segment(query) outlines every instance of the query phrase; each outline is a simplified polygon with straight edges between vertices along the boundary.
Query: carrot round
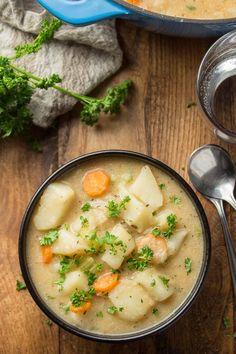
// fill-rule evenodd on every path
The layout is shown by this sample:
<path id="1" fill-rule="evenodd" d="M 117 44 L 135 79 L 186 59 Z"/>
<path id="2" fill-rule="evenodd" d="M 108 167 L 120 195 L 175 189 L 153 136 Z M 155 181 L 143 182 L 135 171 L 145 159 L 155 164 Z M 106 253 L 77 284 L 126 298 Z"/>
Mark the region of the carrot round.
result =
<path id="1" fill-rule="evenodd" d="M 96 170 L 90 171 L 86 173 L 83 179 L 82 183 L 84 191 L 90 196 L 92 197 L 96 197 L 100 196 L 106 192 L 109 186 L 110 182 L 110 178 L 108 174 L 103 170 L 102 169 L 98 169 Z"/>
<path id="2" fill-rule="evenodd" d="M 82 305 L 78 307 L 75 307 L 72 303 L 70 306 L 70 311 L 78 314 L 83 314 L 89 310 L 91 308 L 92 304 L 90 301 L 85 302 L 83 305 Z"/>
<path id="3" fill-rule="evenodd" d="M 93 285 L 94 288 L 97 293 L 102 292 L 108 292 L 112 290 L 118 283 L 118 274 L 116 273 L 106 273 L 97 278 Z"/>
<path id="4" fill-rule="evenodd" d="M 53 256 L 53 254 L 51 246 L 41 246 L 42 258 L 43 256 L 43 261 L 45 264 L 49 264 L 52 260 Z"/>

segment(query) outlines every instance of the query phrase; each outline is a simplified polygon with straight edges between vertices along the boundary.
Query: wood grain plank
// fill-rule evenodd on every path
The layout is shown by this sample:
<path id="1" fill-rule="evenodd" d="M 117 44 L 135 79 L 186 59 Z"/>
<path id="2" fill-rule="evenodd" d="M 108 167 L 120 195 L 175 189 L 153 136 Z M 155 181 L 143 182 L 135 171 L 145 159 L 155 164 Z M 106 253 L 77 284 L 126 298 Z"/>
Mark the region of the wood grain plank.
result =
<path id="1" fill-rule="evenodd" d="M 82 153 L 101 149 L 114 148 L 130 149 L 147 153 L 169 164 L 188 180 L 187 173 L 185 169 L 189 155 L 195 148 L 204 143 L 220 143 L 214 136 L 200 116 L 198 107 L 186 108 L 187 100 L 195 100 L 195 79 L 200 61 L 211 42 L 207 40 L 194 40 L 169 38 L 150 33 L 126 23 L 121 22 L 119 26 L 120 40 L 125 52 L 125 58 L 124 69 L 112 80 L 104 84 L 103 88 L 115 83 L 124 78 L 131 76 L 135 84 L 134 92 L 126 109 L 112 122 L 108 119 L 104 119 L 100 126 L 94 129 L 84 127 L 76 121 L 78 113 L 74 112 L 73 120 L 61 123 L 59 135 L 63 150 L 59 150 L 59 163 L 63 162 Z M 131 353 L 212 353 L 233 353 L 233 339 L 227 335 L 222 324 L 222 318 L 228 305 L 227 314 L 232 318 L 233 310 L 231 305 L 230 280 L 224 243 L 218 217 L 213 206 L 201 198 L 211 222 L 214 252 L 209 273 L 202 291 L 197 300 L 188 313 L 165 333 L 136 342 L 118 345 L 98 344 L 73 336 L 61 331 L 60 336 L 61 354 L 76 353 L 78 349 L 80 353 L 118 353 L 127 351 Z M 64 135 L 67 139 L 63 145 Z"/>
<path id="2" fill-rule="evenodd" d="M 5 140 L 0 140 L 0 150 L 1 172 L 0 184 L 1 198 L 0 213 L 1 217 L 0 230 L 1 245 L 0 260 L 0 268 L 1 272 L 0 285 L 1 310 L 0 343 L 0 354 L 15 354 L 28 353 L 47 354 L 57 353 L 59 349 L 58 344 L 58 334 L 59 330 L 56 326 L 49 328 L 45 322 L 46 318 L 35 304 L 26 290 L 19 292 L 16 291 L 16 279 L 22 279 L 18 262 L 18 247 L 17 247 L 19 227 L 23 213 L 34 191 L 48 174 L 50 170 L 55 169 L 55 162 L 49 152 L 52 150 L 56 151 L 55 146 L 55 137 L 51 136 L 45 135 L 44 154 L 38 154 L 29 150 L 23 141 L 19 139 Z"/>
<path id="3" fill-rule="evenodd" d="M 54 325 L 49 328 L 44 321 L 45 317 L 35 305 L 27 292 L 16 293 L 15 288 L 15 281 L 19 276 L 19 270 L 17 254 L 17 237 L 22 214 L 34 190 L 51 171 L 68 160 L 84 153 L 96 150 L 117 148 L 134 150 L 149 154 L 165 162 L 175 169 L 188 181 L 186 166 L 189 155 L 198 146 L 205 143 L 217 143 L 228 149 L 236 162 L 236 149 L 228 146 L 217 140 L 202 118 L 197 107 L 186 108 L 186 101 L 195 99 L 195 80 L 199 64 L 211 41 L 207 40 L 194 40 L 165 37 L 143 30 L 121 20 L 118 24 L 120 42 L 124 51 L 124 62 L 122 70 L 114 77 L 103 84 L 95 93 L 101 95 L 105 92 L 106 88 L 130 77 L 134 82 L 134 87 L 128 104 L 117 117 L 103 117 L 97 127 L 91 128 L 83 126 L 79 121 L 79 106 L 69 114 L 60 118 L 58 136 L 56 129 L 44 134 L 44 154 L 36 154 L 27 150 L 26 146 L 19 140 L 0 141 L 0 159 L 1 169 L 0 188 L 2 199 L 0 207 L 1 222 L 0 226 L 1 248 L 0 261 L 1 277 L 0 282 L 1 312 L 3 324 L 0 329 L 0 353 L 7 353 L 94 354 L 118 354 L 122 352 L 140 354 L 204 354 L 234 354 L 233 323 L 235 314 L 225 247 L 219 219 L 213 206 L 199 195 L 210 222 L 213 249 L 210 269 L 202 290 L 193 306 L 180 320 L 165 332 L 139 341 L 121 344 L 99 344 L 72 335 Z M 227 207 L 228 218 L 232 234 L 236 237 L 236 213 Z M 222 321 L 223 316 L 228 316 L 231 321 L 231 328 L 229 332 L 224 329 Z M 224 101 L 222 109 L 231 114 L 230 119 L 232 125 L 234 109 L 227 109 Z M 233 101 L 232 95 L 226 99 Z"/>

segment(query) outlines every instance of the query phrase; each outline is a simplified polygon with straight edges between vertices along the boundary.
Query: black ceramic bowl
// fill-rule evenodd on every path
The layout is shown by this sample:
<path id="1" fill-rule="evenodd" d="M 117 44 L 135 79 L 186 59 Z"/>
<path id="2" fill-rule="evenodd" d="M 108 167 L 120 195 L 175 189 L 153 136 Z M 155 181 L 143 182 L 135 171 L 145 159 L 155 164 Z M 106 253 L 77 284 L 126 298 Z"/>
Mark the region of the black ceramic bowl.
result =
<path id="1" fill-rule="evenodd" d="M 130 340 L 139 339 L 145 336 L 158 333 L 164 330 L 172 324 L 178 319 L 190 308 L 198 293 L 203 283 L 208 267 L 210 259 L 210 252 L 211 248 L 210 235 L 208 223 L 205 213 L 196 195 L 188 184 L 173 170 L 162 162 L 142 154 L 130 151 L 114 150 L 96 152 L 84 155 L 74 159 L 62 166 L 50 176 L 46 180 L 38 189 L 31 200 L 25 212 L 21 226 L 19 240 L 19 257 L 22 274 L 28 289 L 35 302 L 48 317 L 64 329 L 76 335 L 89 339 L 108 342 L 120 342 Z M 178 309 L 162 322 L 149 328 L 133 333 L 117 335 L 108 335 L 93 333 L 76 327 L 63 320 L 55 313 L 49 307 L 39 295 L 31 277 L 30 270 L 27 263 L 26 256 L 27 233 L 29 222 L 35 207 L 45 189 L 48 185 L 59 177 L 75 168 L 79 168 L 84 163 L 93 160 L 105 158 L 106 157 L 121 157 L 139 160 L 154 166 L 161 170 L 174 179 L 183 189 L 191 200 L 196 209 L 198 215 L 202 225 L 204 246 L 203 253 L 203 260 L 198 278 L 195 285 L 190 293 L 182 304 Z"/>

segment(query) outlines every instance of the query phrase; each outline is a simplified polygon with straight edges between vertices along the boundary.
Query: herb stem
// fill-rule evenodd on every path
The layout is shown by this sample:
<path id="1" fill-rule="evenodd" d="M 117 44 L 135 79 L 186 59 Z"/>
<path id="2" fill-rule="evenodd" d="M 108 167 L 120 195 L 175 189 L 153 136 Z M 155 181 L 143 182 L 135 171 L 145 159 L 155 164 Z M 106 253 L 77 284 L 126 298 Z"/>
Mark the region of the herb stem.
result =
<path id="1" fill-rule="evenodd" d="M 72 97 L 73 97 L 78 100 L 81 100 L 86 103 L 90 103 L 91 100 L 94 100 L 94 98 L 88 96 L 84 96 L 74 92 L 66 89 L 58 85 L 52 85 L 53 88 L 61 92 L 62 93 L 69 95 Z M 40 78 L 25 70 L 15 65 L 11 64 L 10 63 L 11 68 L 36 81 L 41 81 L 41 78 Z"/>

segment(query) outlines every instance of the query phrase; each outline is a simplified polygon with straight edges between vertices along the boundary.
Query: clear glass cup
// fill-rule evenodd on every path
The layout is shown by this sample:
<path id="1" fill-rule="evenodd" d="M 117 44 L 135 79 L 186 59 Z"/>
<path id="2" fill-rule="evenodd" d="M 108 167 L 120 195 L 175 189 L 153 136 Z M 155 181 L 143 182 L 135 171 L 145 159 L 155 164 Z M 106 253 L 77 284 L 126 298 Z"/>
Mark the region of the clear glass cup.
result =
<path id="1" fill-rule="evenodd" d="M 204 57 L 199 68 L 197 79 L 197 88 L 198 102 L 203 112 L 205 118 L 210 123 L 214 130 L 215 135 L 228 143 L 236 144 L 236 131 L 230 130 L 223 126 L 217 116 L 215 100 L 216 92 L 220 85 L 226 80 L 232 77 L 236 77 L 236 31 L 232 31 L 222 37 L 212 45 Z M 235 113 L 235 120 L 236 118 L 236 111 Z"/>

